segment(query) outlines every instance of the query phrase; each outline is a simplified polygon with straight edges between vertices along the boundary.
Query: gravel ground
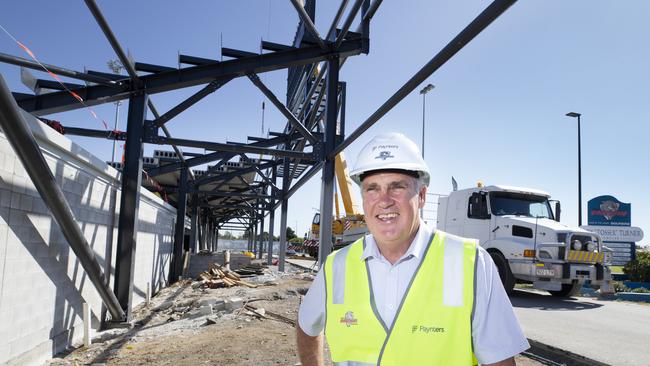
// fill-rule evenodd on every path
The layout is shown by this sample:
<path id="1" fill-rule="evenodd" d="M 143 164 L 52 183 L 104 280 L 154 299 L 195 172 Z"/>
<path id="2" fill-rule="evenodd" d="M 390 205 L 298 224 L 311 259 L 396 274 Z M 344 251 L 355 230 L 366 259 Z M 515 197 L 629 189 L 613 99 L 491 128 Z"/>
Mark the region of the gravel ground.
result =
<path id="1" fill-rule="evenodd" d="M 295 344 L 295 329 L 292 321 L 296 319 L 300 298 L 310 286 L 313 276 L 292 267 L 288 274 L 277 273 L 277 267 L 271 267 L 261 276 L 245 279 L 260 285 L 256 288 L 238 287 L 211 289 L 192 288 L 193 281 L 187 280 L 175 284 L 157 294 L 148 305 L 139 306 L 134 312 L 133 329 L 111 329 L 95 334 L 91 347 L 81 347 L 71 350 L 47 362 L 46 366 L 90 365 L 94 364 L 113 365 L 299 365 Z M 221 300 L 234 300 L 233 305 L 237 307 L 237 299 L 257 309 L 257 314 L 247 309 L 221 310 Z M 531 366 L 544 365 L 539 362 L 520 356 L 516 359 L 519 365 Z M 328 354 L 325 363 L 331 365 Z"/>

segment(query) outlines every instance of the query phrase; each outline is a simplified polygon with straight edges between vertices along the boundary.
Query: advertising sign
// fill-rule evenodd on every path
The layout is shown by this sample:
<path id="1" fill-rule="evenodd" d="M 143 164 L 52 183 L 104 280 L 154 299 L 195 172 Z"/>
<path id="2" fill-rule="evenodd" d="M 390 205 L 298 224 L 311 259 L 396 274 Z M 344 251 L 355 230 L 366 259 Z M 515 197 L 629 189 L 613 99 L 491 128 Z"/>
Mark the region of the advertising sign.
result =
<path id="1" fill-rule="evenodd" d="M 600 235 L 604 242 L 638 242 L 642 240 L 644 235 L 643 230 L 638 227 L 625 226 L 621 227 L 603 226 L 590 226 L 582 226 L 583 229 L 596 233 Z"/>
<path id="2" fill-rule="evenodd" d="M 621 202 L 613 196 L 605 195 L 588 200 L 588 226 L 631 226 L 631 204 Z"/>

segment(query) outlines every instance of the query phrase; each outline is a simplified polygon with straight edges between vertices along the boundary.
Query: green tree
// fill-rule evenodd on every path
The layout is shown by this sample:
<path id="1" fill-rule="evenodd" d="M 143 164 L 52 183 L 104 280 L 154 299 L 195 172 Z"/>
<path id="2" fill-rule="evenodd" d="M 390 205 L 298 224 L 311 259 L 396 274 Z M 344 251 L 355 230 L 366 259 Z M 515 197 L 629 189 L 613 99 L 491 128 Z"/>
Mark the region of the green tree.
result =
<path id="1" fill-rule="evenodd" d="M 294 231 L 291 227 L 287 226 L 286 231 L 286 239 L 290 241 L 292 239 L 297 237 L 297 236 Z"/>
<path id="2" fill-rule="evenodd" d="M 638 282 L 650 282 L 650 252 L 644 251 L 638 251 L 637 254 L 636 259 L 627 263 L 623 268 L 623 272 L 628 275 L 630 280 Z"/>

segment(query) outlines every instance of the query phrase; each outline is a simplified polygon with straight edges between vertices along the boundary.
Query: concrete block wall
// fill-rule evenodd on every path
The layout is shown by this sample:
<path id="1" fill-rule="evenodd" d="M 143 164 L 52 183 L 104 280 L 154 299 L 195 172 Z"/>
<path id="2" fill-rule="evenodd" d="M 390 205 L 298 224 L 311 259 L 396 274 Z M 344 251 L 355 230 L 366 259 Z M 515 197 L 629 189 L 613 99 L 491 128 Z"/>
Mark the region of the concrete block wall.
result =
<path id="1" fill-rule="evenodd" d="M 0 131 L 0 365 L 38 365 L 71 344 L 79 343 L 82 338 L 82 303 L 87 301 L 91 310 L 94 330 L 98 328 L 104 308 L 96 291 L 16 155 L 4 135 Z M 105 271 L 111 273 L 110 284 L 112 288 L 116 253 L 120 192 L 119 173 L 62 135 L 41 123 L 32 116 L 24 113 L 48 164 L 63 191 L 84 234 Z M 153 194 L 143 189 L 139 209 L 139 229 L 137 240 L 134 280 L 133 305 L 140 303 L 145 299 L 148 283 L 154 293 L 166 286 L 172 249 L 175 209 Z"/>

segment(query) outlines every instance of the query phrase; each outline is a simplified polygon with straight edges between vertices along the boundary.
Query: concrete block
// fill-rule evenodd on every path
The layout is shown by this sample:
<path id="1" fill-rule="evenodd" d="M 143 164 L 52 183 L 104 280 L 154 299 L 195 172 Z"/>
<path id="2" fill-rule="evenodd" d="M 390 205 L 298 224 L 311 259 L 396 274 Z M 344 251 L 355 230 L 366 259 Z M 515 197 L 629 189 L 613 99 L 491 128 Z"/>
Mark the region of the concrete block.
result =
<path id="1" fill-rule="evenodd" d="M 11 205 L 12 192 L 8 189 L 0 189 L 0 207 L 10 207 Z"/>
<path id="2" fill-rule="evenodd" d="M 7 155 L 7 156 L 5 159 L 3 167 L 3 170 L 14 173 L 13 172 L 14 168 L 14 160 L 16 160 L 18 159 L 14 156 L 16 155 Z"/>
<path id="3" fill-rule="evenodd" d="M 17 192 L 12 192 L 10 206 L 11 209 L 20 209 L 20 204 L 21 194 Z"/>
<path id="4" fill-rule="evenodd" d="M 20 208 L 21 210 L 31 212 L 34 199 L 34 198 L 28 195 L 22 195 L 20 201 Z"/>
<path id="5" fill-rule="evenodd" d="M 14 174 L 12 184 L 12 191 L 18 193 L 23 194 L 26 192 L 26 188 L 28 185 L 28 180 L 25 178 L 19 176 Z M 33 188 L 31 181 L 29 181 L 29 188 Z"/>
<path id="6" fill-rule="evenodd" d="M 222 311 L 226 309 L 225 301 L 220 299 L 212 305 L 213 312 Z"/>
<path id="7" fill-rule="evenodd" d="M 239 297 L 232 297 L 225 300 L 225 309 L 229 311 L 230 311 L 241 308 L 243 305 L 243 299 Z"/>

